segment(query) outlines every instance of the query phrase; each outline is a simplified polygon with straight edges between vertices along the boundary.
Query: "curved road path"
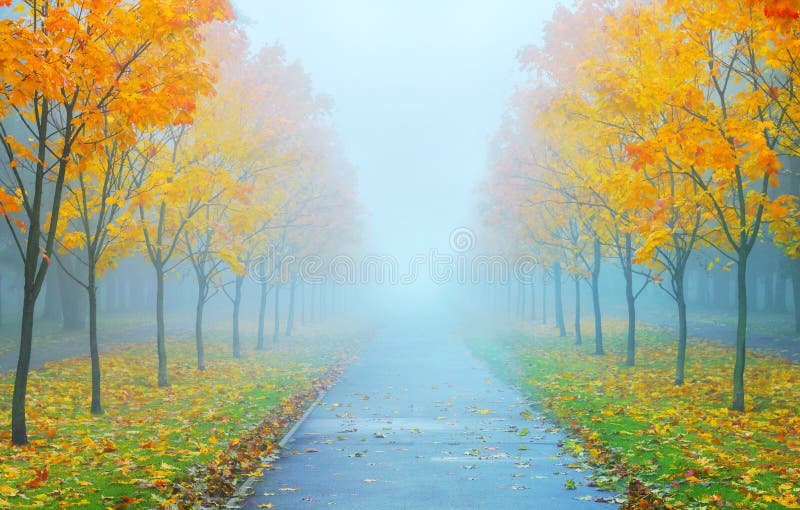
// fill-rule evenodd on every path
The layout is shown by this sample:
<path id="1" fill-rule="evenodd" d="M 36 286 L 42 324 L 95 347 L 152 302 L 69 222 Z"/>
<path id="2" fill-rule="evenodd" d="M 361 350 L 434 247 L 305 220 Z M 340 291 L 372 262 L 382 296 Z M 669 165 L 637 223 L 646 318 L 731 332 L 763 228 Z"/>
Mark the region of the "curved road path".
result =
<path id="1" fill-rule="evenodd" d="M 564 437 L 541 414 L 530 408 L 521 394 L 499 380 L 456 339 L 443 335 L 411 331 L 383 336 L 365 346 L 359 358 L 308 416 L 286 445 L 285 451 L 254 487 L 253 495 L 242 503 L 242 508 L 309 509 L 335 508 L 352 509 L 510 509 L 531 508 L 554 509 L 614 508 L 610 504 L 594 501 L 613 498 L 613 494 L 588 487 L 587 472 L 571 467 L 576 460 L 562 453 L 557 445 Z"/>

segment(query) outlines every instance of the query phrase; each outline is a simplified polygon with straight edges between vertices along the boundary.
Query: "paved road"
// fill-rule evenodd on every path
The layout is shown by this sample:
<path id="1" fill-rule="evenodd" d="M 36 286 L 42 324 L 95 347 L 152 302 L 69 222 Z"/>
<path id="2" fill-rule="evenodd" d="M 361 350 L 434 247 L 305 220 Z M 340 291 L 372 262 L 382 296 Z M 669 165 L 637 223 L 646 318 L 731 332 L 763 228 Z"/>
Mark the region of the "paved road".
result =
<path id="1" fill-rule="evenodd" d="M 528 407 L 520 394 L 498 380 L 455 339 L 407 330 L 404 334 L 385 335 L 367 345 L 361 355 L 296 432 L 283 455 L 256 486 L 254 494 L 243 503 L 243 508 L 310 509 L 320 508 L 374 509 L 558 509 L 609 508 L 613 505 L 593 501 L 595 497 L 608 498 L 614 495 L 587 487 L 586 473 L 568 467 L 575 459 L 563 455 L 556 444 L 564 437 L 536 411 Z M 567 489 L 575 481 L 577 489 Z"/>

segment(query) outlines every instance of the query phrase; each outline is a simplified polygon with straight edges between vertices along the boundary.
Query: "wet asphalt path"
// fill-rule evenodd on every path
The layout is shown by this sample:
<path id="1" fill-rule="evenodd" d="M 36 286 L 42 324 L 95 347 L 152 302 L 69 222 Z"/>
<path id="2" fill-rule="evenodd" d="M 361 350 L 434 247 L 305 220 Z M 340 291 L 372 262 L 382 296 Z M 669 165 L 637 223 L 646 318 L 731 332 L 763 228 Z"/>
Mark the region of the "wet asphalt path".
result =
<path id="1" fill-rule="evenodd" d="M 594 502 L 594 497 L 608 498 L 614 495 L 587 486 L 586 472 L 568 467 L 576 460 L 562 454 L 557 444 L 564 437 L 534 409 L 529 408 L 521 394 L 492 376 L 486 367 L 469 353 L 461 342 L 453 338 L 409 332 L 404 334 L 384 335 L 366 346 L 357 360 L 292 436 L 283 454 L 255 487 L 254 494 L 243 503 L 243 508 L 307 509 L 336 508 L 359 509 L 555 509 L 614 508 L 608 503 Z M 578 488 L 567 489 L 574 481 Z"/>

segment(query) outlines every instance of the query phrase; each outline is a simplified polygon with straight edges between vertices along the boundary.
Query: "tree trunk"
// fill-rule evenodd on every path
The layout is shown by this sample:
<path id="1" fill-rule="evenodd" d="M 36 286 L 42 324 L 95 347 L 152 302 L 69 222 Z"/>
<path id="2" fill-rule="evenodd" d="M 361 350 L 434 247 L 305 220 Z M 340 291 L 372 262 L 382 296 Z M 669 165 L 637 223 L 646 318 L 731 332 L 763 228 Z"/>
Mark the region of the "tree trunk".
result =
<path id="1" fill-rule="evenodd" d="M 527 293 L 523 282 L 519 280 L 518 285 L 518 299 L 519 303 L 518 310 L 518 319 L 523 322 L 525 317 L 526 303 L 526 299 Z"/>
<path id="2" fill-rule="evenodd" d="M 685 367 L 687 343 L 687 330 L 686 301 L 684 280 L 685 278 L 685 271 L 684 267 L 678 267 L 673 276 L 673 280 L 675 284 L 675 297 L 677 306 L 679 322 L 679 329 L 678 348 L 676 364 L 676 368 L 675 385 L 683 385 L 685 381 Z"/>
<path id="3" fill-rule="evenodd" d="M 625 280 L 625 287 L 626 301 L 628 316 L 627 340 L 626 357 L 626 365 L 631 366 L 635 365 L 636 334 L 635 330 L 636 322 L 635 298 L 633 290 L 632 251 L 631 238 L 631 234 L 625 234 L 625 248 L 624 255 L 625 259 L 622 264 Z"/>
<path id="4" fill-rule="evenodd" d="M 91 401 L 90 412 L 94 415 L 101 415 L 103 412 L 101 402 L 101 372 L 98 343 L 97 318 L 97 308 L 96 265 L 94 260 L 90 259 L 88 267 L 87 283 L 87 287 L 89 306 L 89 335 L 91 366 Z"/>
<path id="5" fill-rule="evenodd" d="M 197 360 L 197 370 L 202 371 L 206 370 L 204 355 L 203 326 L 204 307 L 207 295 L 207 284 L 202 278 L 198 276 L 198 294 L 196 304 L 195 329 L 195 333 Z"/>
<path id="6" fill-rule="evenodd" d="M 555 262 L 553 265 L 553 280 L 555 300 L 555 315 L 556 327 L 559 328 L 559 337 L 566 337 L 566 331 L 563 312 L 562 291 L 562 276 L 561 267 L 559 262 Z"/>
<path id="7" fill-rule="evenodd" d="M 258 318 L 257 346 L 257 350 L 264 350 L 264 325 L 266 313 L 267 296 L 268 294 L 269 288 L 265 280 L 260 283 L 260 294 Z"/>
<path id="8" fill-rule="evenodd" d="M 744 374 L 746 357 L 747 298 L 747 255 L 743 256 L 740 252 L 737 269 L 737 302 L 738 306 L 737 315 L 736 354 L 733 377 L 733 400 L 730 409 L 743 412 L 745 408 Z"/>
<path id="9" fill-rule="evenodd" d="M 233 305 L 233 314 L 232 321 L 233 325 L 232 338 L 233 358 L 241 358 L 240 343 L 240 330 L 239 325 L 240 307 L 242 296 L 242 286 L 244 279 L 244 275 L 235 275 L 235 283 Z"/>
<path id="10" fill-rule="evenodd" d="M 575 280 L 575 319 L 574 323 L 575 333 L 575 340 L 576 345 L 582 345 L 581 318 L 581 311 L 580 278 L 576 277 Z"/>
<path id="11" fill-rule="evenodd" d="M 535 285 L 532 281 L 531 286 L 531 309 L 530 307 L 531 313 L 531 321 L 535 321 L 536 319 L 536 290 Z"/>
<path id="12" fill-rule="evenodd" d="M 290 284 L 289 290 L 290 292 L 289 300 L 289 304 L 287 322 L 285 333 L 285 337 L 291 337 L 294 323 L 295 305 L 295 298 L 296 286 L 293 278 Z"/>
<path id="13" fill-rule="evenodd" d="M 593 307 L 594 313 L 595 339 L 595 355 L 604 355 L 602 329 L 602 322 L 600 305 L 599 284 L 599 277 L 601 265 L 601 244 L 599 238 L 595 238 L 594 243 L 594 250 L 592 271 L 591 271 Z"/>
<path id="14" fill-rule="evenodd" d="M 157 340 L 158 368 L 158 387 L 164 387 L 169 385 L 167 375 L 167 357 L 165 343 L 164 303 L 164 272 L 162 266 L 156 266 L 157 285 L 156 290 Z"/>
<path id="15" fill-rule="evenodd" d="M 279 302 L 280 300 L 280 287 L 277 283 L 274 288 L 274 317 L 273 338 L 273 342 L 278 342 L 279 338 L 280 320 L 279 314 L 280 310 Z"/>
<path id="16" fill-rule="evenodd" d="M 28 443 L 26 423 L 26 412 L 25 405 L 27 389 L 27 383 L 30 365 L 36 295 L 33 281 L 35 273 L 26 267 L 23 304 L 21 322 L 20 347 L 13 394 L 12 399 L 12 443 L 16 445 L 24 445 Z"/>

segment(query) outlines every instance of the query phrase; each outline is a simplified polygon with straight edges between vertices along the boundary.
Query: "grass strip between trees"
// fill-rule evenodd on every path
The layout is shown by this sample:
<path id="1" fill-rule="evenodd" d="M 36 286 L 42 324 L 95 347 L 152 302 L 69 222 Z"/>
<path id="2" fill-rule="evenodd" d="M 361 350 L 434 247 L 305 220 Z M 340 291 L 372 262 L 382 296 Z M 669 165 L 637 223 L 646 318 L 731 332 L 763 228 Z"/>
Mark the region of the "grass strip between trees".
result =
<path id="1" fill-rule="evenodd" d="M 156 388 L 154 346 L 142 344 L 110 352 L 103 357 L 105 414 L 97 418 L 89 415 L 89 358 L 74 358 L 48 364 L 31 374 L 28 412 L 32 442 L 26 447 L 11 446 L 8 419 L 13 375 L 0 376 L 0 394 L 8 396 L 0 402 L 0 508 L 151 508 L 155 507 L 190 508 L 195 504 L 222 503 L 233 494 L 239 482 L 264 470 L 279 438 L 302 413 L 306 406 L 351 358 L 358 342 L 343 336 L 317 339 L 296 337 L 266 351 L 244 350 L 242 359 L 233 359 L 228 343 L 212 342 L 206 347 L 207 370 L 199 373 L 195 368 L 193 341 L 183 340 L 169 343 L 171 387 Z"/>
<path id="2" fill-rule="evenodd" d="M 750 353 L 746 373 L 749 391 L 745 414 L 728 410 L 734 350 L 713 343 L 690 338 L 687 363 L 687 383 L 679 387 L 674 386 L 675 340 L 670 332 L 645 327 L 638 329 L 637 366 L 625 366 L 625 323 L 611 319 L 604 327 L 608 332 L 606 356 L 593 356 L 591 340 L 578 347 L 571 338 L 559 338 L 555 330 L 545 328 L 508 334 L 494 339 L 469 340 L 470 347 L 500 375 L 518 384 L 532 399 L 544 405 L 555 419 L 575 433 L 576 442 L 568 441 L 566 446 L 595 464 L 614 468 L 608 473 L 621 477 L 635 497 L 647 496 L 651 504 L 642 503 L 641 507 L 691 508 L 726 507 L 751 508 L 800 508 L 800 365 L 772 357 Z M 650 490 L 641 490 L 640 481 Z"/>

